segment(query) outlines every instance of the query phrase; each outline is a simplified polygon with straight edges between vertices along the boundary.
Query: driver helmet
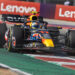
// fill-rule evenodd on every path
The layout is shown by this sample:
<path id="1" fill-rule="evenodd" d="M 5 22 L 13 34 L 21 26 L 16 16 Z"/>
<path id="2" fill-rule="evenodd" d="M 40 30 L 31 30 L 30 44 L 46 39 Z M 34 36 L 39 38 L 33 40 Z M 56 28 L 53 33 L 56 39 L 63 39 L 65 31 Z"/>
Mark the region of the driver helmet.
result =
<path id="1" fill-rule="evenodd" d="M 31 28 L 34 29 L 40 28 L 39 27 L 39 26 L 37 22 L 32 22 L 31 24 Z"/>
<path id="2" fill-rule="evenodd" d="M 31 22 L 33 20 L 38 20 L 38 15 L 36 15 L 40 12 L 35 11 L 31 11 L 32 15 L 29 17 Z"/>

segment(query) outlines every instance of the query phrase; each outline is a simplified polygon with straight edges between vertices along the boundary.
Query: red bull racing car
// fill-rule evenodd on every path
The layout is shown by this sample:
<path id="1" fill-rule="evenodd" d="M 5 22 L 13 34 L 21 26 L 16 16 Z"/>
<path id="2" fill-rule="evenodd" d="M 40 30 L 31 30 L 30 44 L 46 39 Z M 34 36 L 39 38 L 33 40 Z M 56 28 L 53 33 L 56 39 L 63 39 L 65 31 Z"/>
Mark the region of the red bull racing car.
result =
<path id="1" fill-rule="evenodd" d="M 33 16 L 32 20 L 29 21 L 25 20 L 26 21 L 22 24 L 17 25 L 17 24 L 13 26 L 11 26 L 11 27 L 7 29 L 6 26 L 6 24 L 4 23 L 0 24 L 0 27 L 1 25 L 3 29 L 0 29 L 0 36 L 1 34 L 0 39 L 1 37 L 0 41 L 0 45 L 2 48 L 5 42 L 8 50 L 8 51 L 15 52 L 13 51 L 18 51 L 23 49 L 24 50 L 33 50 L 37 51 L 35 50 L 46 51 L 51 51 L 49 52 L 54 51 L 56 51 L 60 49 L 64 49 L 65 51 L 74 52 L 75 46 L 75 39 L 74 41 L 75 36 L 74 33 L 75 35 L 75 30 L 70 29 L 65 33 L 66 34 L 62 36 L 64 36 L 64 42 L 60 40 L 62 40 L 61 35 L 59 30 L 63 28 L 59 27 L 51 27 L 47 28 L 47 22 L 42 21 L 44 20 L 39 20 L 38 18 L 38 21 L 36 17 L 36 20 L 34 16 Z M 4 37 L 5 35 L 5 39 L 4 41 Z"/>
<path id="2" fill-rule="evenodd" d="M 12 27 L 9 28 L 6 33 L 5 36 L 6 41 L 8 50 L 10 51 L 14 51 L 18 50 L 22 49 L 21 50 L 23 49 L 26 50 L 24 49 L 28 50 L 26 49 L 33 50 L 51 50 L 49 49 L 54 48 L 54 43 L 50 35 L 49 36 L 49 31 L 47 30 L 45 26 L 46 26 L 47 23 L 45 22 L 41 22 L 41 23 L 37 21 L 32 21 L 32 27 L 30 27 L 27 25 L 26 24 L 26 23 L 23 25 L 16 26 L 16 25 Z"/>

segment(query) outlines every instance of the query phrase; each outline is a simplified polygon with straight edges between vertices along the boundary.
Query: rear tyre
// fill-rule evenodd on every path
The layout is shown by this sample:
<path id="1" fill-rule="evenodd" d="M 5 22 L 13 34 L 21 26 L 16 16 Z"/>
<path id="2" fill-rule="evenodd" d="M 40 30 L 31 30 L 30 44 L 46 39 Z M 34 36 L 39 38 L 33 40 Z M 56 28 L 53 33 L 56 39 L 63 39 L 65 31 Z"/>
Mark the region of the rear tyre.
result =
<path id="1" fill-rule="evenodd" d="M 5 23 L 1 23 L 3 24 L 0 24 L 0 47 L 1 49 L 4 45 L 6 41 L 5 40 L 4 35 L 5 37 L 5 33 L 7 29 L 7 28 Z"/>
<path id="2" fill-rule="evenodd" d="M 66 40 L 65 44 L 66 42 L 66 46 L 70 47 L 71 48 L 75 48 L 75 30 L 69 30 L 69 32 L 67 33 Z"/>

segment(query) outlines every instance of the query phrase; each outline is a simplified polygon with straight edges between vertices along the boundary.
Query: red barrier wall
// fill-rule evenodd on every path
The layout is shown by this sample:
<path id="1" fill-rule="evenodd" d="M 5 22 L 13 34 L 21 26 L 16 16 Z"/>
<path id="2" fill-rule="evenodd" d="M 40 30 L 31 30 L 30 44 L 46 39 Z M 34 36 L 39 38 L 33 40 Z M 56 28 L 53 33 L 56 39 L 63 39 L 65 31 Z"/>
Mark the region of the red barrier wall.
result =
<path id="1" fill-rule="evenodd" d="M 71 21 L 75 21 L 75 6 L 68 6 L 60 5 L 56 5 L 55 18 L 55 19 L 64 20 Z"/>
<path id="2" fill-rule="evenodd" d="M 0 0 L 0 14 L 6 14 L 21 15 L 30 15 L 30 11 L 33 11 L 31 10 L 36 11 L 40 11 L 40 16 L 42 16 L 46 18 L 53 19 L 64 20 L 71 21 L 75 21 L 75 6 L 68 6 L 60 5 L 46 4 L 41 4 L 43 3 L 39 4 L 41 3 L 29 2 L 19 1 L 15 1 L 9 0 L 11 1 L 6 0 L 2 0 L 4 1 Z"/>
<path id="3" fill-rule="evenodd" d="M 0 0 L 0 14 L 9 14 L 22 15 L 30 15 L 30 11 L 40 11 L 40 3 L 29 2 L 17 1 L 7 1 L 3 0 L 5 1 Z"/>

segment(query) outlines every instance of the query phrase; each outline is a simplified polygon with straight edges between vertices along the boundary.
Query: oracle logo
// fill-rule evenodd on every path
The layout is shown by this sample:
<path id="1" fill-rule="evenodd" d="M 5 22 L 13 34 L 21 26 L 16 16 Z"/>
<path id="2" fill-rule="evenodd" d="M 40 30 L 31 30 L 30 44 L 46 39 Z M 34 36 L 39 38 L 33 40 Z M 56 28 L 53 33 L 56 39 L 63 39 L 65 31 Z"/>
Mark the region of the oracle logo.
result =
<path id="1" fill-rule="evenodd" d="M 9 5 L 5 5 L 4 3 L 1 3 L 0 7 L 0 11 L 5 12 L 11 12 L 15 13 L 13 12 L 20 13 L 29 13 L 31 11 L 36 11 L 36 8 L 34 7 L 29 7 L 23 6 L 11 5 L 7 4 Z"/>
<path id="2" fill-rule="evenodd" d="M 12 16 L 7 16 L 7 21 L 12 22 L 23 22 L 24 24 L 24 18 L 22 17 L 18 17 L 14 16 L 16 17 Z"/>
<path id="3" fill-rule="evenodd" d="M 59 10 L 59 17 L 63 17 L 70 18 L 75 18 L 75 11 L 68 11 L 70 10 L 64 11 L 61 7 Z"/>

